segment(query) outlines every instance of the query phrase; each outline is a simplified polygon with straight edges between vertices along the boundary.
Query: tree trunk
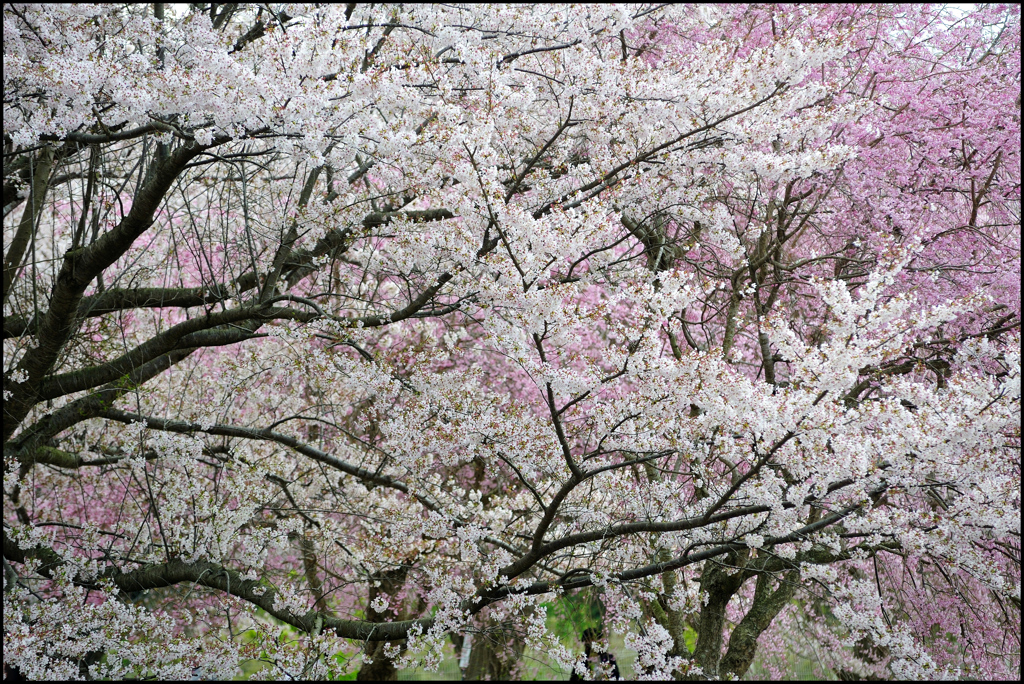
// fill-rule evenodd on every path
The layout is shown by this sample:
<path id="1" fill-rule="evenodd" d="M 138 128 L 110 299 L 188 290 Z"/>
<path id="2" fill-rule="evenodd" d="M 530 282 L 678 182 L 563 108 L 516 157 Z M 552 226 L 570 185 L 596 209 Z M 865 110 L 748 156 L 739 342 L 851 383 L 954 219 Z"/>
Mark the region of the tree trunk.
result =
<path id="1" fill-rule="evenodd" d="M 511 626 L 492 624 L 490 629 L 473 635 L 468 666 L 465 673 L 465 680 L 476 681 L 486 680 L 497 681 L 513 679 L 514 671 L 525 649 L 525 640 L 522 634 Z"/>
<path id="2" fill-rule="evenodd" d="M 397 681 L 398 670 L 394 662 L 383 653 L 386 642 L 372 641 L 365 644 L 364 653 L 372 659 L 371 663 L 364 662 L 356 677 L 356 681 Z"/>
<path id="3" fill-rule="evenodd" d="M 756 654 L 757 640 L 794 595 L 799 575 L 797 571 L 791 571 L 778 578 L 778 586 L 774 591 L 770 591 L 770 586 L 775 577 L 769 573 L 759 574 L 752 606 L 731 634 L 728 650 L 720 665 L 720 672 L 723 677 L 734 675 L 739 679 L 747 672 Z"/>
<path id="4" fill-rule="evenodd" d="M 697 641 L 694 648 L 693 661 L 704 670 L 701 678 L 710 678 L 717 679 L 719 675 L 719 665 L 722 655 L 723 632 L 727 605 L 746 578 L 742 569 L 729 576 L 719 563 L 707 561 L 700 579 L 701 589 L 708 593 L 708 603 L 701 609 Z M 725 561 L 730 565 L 735 565 L 737 560 L 735 554 L 730 554 Z"/>
<path id="5" fill-rule="evenodd" d="M 377 622 L 391 621 L 399 618 L 397 606 L 390 606 L 381 613 L 376 613 L 369 606 L 379 595 L 393 596 L 401 590 L 408 573 L 408 566 L 403 565 L 393 570 L 380 573 L 371 577 L 367 606 L 367 620 Z M 397 681 L 398 670 L 393 660 L 385 655 L 384 648 L 389 643 L 399 646 L 404 651 L 407 642 L 403 639 L 395 642 L 375 641 L 367 641 L 364 646 L 364 653 L 371 663 L 365 660 L 356 677 L 356 681 Z"/>

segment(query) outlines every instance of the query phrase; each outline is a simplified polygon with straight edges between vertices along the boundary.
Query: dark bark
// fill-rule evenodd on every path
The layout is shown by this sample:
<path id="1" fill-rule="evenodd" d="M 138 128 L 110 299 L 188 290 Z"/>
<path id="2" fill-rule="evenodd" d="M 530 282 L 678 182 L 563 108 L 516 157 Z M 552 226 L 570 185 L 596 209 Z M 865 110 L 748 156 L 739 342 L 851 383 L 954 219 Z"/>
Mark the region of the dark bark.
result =
<path id="1" fill-rule="evenodd" d="M 471 681 L 503 681 L 513 679 L 516 667 L 525 649 L 525 639 L 522 634 L 510 626 L 497 624 L 492 622 L 485 631 L 474 634 L 469 661 L 464 678 Z"/>
<path id="2" fill-rule="evenodd" d="M 357 674 L 356 681 L 397 681 L 397 675 L 398 671 L 393 661 L 385 655 L 384 650 L 386 642 L 378 641 L 366 642 L 363 653 L 370 658 L 372 662 L 365 661 Z"/>
<path id="3" fill-rule="evenodd" d="M 234 596 L 262 609 L 272 616 L 307 633 L 331 630 L 341 638 L 361 640 L 389 640 L 396 644 L 415 625 L 425 631 L 434 623 L 431 618 L 395 621 L 387 615 L 377 618 L 377 623 L 370 620 L 344 620 L 327 616 L 312 610 L 300 615 L 280 606 L 277 600 L 277 590 L 258 580 L 244 580 L 238 572 L 218 564 L 201 561 L 187 563 L 175 557 L 163 563 L 149 565 L 127 573 L 109 569 L 93 581 L 79 581 L 78 585 L 93 589 L 98 589 L 103 581 L 109 580 L 121 591 L 129 593 L 182 584 L 199 585 Z M 3 555 L 9 562 L 24 564 L 30 560 L 40 561 L 34 572 L 50 579 L 54 577 L 57 570 L 64 566 L 64 560 L 51 549 L 38 546 L 24 550 L 3 530 Z"/>
<path id="4" fill-rule="evenodd" d="M 131 248 L 132 244 L 152 225 L 154 215 L 172 184 L 187 164 L 205 148 L 194 145 L 177 148 L 163 163 L 153 163 L 135 197 L 131 209 L 118 225 L 91 244 L 65 253 L 62 266 L 52 289 L 49 309 L 39 324 L 36 337 L 38 345 L 34 353 L 24 357 L 17 367 L 28 377 L 25 383 L 5 382 L 4 389 L 11 392 L 11 397 L 4 405 L 3 435 L 5 444 L 37 401 L 42 380 L 52 369 L 68 341 L 78 328 L 77 311 L 85 290 L 94 279 Z"/>
<path id="5" fill-rule="evenodd" d="M 722 677 L 733 675 L 742 679 L 756 656 L 757 640 L 792 598 L 795 592 L 799 576 L 798 571 L 791 571 L 778 578 L 778 587 L 773 591 L 769 588 L 775 576 L 765 572 L 758 576 L 753 603 L 748 612 L 732 632 L 727 653 L 723 658 L 719 669 Z"/>
<path id="6" fill-rule="evenodd" d="M 365 661 L 357 674 L 356 681 L 397 681 L 398 670 L 393 660 L 385 655 L 385 648 L 389 643 L 404 650 L 406 643 L 405 639 L 389 641 L 367 640 L 364 646 L 364 654 L 371 662 Z M 372 575 L 369 585 L 368 606 L 379 596 L 392 597 L 402 589 L 408 575 L 409 565 L 403 565 L 392 570 Z M 390 606 L 380 614 L 367 607 L 367 618 L 369 622 L 381 623 L 393 621 L 399 618 L 397 606 Z"/>
<path id="7" fill-rule="evenodd" d="M 76 315 L 78 319 L 101 316 L 118 311 L 140 308 L 167 308 L 172 307 L 185 308 L 203 306 L 217 303 L 231 298 L 229 289 L 221 286 L 190 288 L 116 288 L 83 298 L 80 303 Z M 36 314 L 29 319 L 19 316 L 9 316 L 4 319 L 3 339 L 35 334 L 42 315 Z"/>
<path id="8" fill-rule="evenodd" d="M 701 590 L 708 593 L 708 602 L 701 610 L 699 622 L 698 635 L 693 656 L 694 662 L 703 669 L 704 677 L 718 678 L 727 605 L 747 577 L 741 569 L 730 575 L 726 571 L 726 566 L 710 560 L 705 565 L 700 581 Z M 738 561 L 736 554 L 729 554 L 726 559 L 727 564 L 735 567 Z"/>
<path id="9" fill-rule="evenodd" d="M 29 201 L 24 210 L 14 237 L 9 245 L 4 261 L 3 288 L 3 302 L 6 306 L 17 273 L 20 269 L 23 259 L 32 239 L 49 183 L 55 155 L 53 147 L 47 146 L 39 152 L 35 165 L 31 168 L 32 176 L 29 188 Z M 5 206 L 8 201 L 5 195 Z"/>
<path id="10" fill-rule="evenodd" d="M 112 382 L 158 357 L 184 347 L 201 346 L 221 346 L 208 339 L 201 345 L 192 343 L 191 336 L 196 333 L 218 329 L 229 334 L 225 342 L 229 344 L 238 341 L 231 324 L 240 325 L 250 322 L 249 330 L 254 330 L 262 320 L 289 318 L 302 320 L 315 317 L 315 314 L 274 307 L 246 307 L 213 313 L 181 322 L 154 336 L 122 356 L 107 363 L 48 377 L 41 383 L 37 393 L 39 400 L 50 399 L 93 388 L 105 383 Z"/>

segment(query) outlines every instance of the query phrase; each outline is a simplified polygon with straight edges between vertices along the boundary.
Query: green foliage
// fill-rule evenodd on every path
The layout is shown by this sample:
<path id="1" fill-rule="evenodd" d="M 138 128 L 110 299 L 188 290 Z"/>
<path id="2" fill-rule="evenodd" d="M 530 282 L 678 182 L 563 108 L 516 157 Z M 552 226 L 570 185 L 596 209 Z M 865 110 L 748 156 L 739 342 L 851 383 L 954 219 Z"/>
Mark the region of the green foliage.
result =
<path id="1" fill-rule="evenodd" d="M 349 658 L 342 653 L 337 653 L 329 659 L 326 678 L 331 681 L 355 681 L 359 670 L 353 670 L 344 674 L 340 674 L 347 669 L 347 665 Z"/>
<path id="2" fill-rule="evenodd" d="M 684 629 L 683 635 L 686 648 L 690 653 L 694 652 L 697 636 L 697 632 L 691 627 L 687 625 Z"/>
<path id="3" fill-rule="evenodd" d="M 601 629 L 605 610 L 598 590 L 591 588 L 561 596 L 553 601 L 542 604 L 547 610 L 547 627 L 563 641 L 577 641 L 585 629 L 592 628 Z"/>

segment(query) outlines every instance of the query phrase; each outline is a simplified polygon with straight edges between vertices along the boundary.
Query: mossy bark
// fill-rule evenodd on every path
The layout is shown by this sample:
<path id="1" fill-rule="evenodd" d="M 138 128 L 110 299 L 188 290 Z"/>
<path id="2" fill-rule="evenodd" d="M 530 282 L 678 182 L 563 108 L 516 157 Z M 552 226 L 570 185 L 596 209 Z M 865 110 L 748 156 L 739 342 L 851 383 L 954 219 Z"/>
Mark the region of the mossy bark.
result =
<path id="1" fill-rule="evenodd" d="M 698 634 L 693 655 L 694 663 L 701 667 L 704 673 L 702 678 L 718 678 L 719 667 L 721 656 L 727 605 L 746 578 L 742 570 L 729 574 L 724 566 L 713 562 L 705 564 L 700 580 L 701 590 L 707 592 L 708 600 L 700 614 Z M 727 560 L 734 564 L 736 560 L 731 553 Z"/>
<path id="2" fill-rule="evenodd" d="M 764 573 L 758 576 L 753 603 L 745 616 L 733 630 L 730 638 L 728 650 L 721 662 L 719 670 L 722 677 L 733 675 L 738 678 L 743 677 L 752 663 L 756 654 L 758 639 L 790 601 L 795 593 L 799 576 L 797 571 L 791 571 L 777 578 L 779 584 L 773 591 L 770 586 L 776 579 L 772 574 Z"/>

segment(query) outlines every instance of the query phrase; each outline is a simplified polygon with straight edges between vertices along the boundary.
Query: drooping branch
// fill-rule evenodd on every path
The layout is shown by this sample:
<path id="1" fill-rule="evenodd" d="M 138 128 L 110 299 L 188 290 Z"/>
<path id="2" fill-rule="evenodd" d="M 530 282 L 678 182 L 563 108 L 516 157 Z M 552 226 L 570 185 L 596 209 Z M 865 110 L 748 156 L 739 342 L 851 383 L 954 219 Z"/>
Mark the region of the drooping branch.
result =
<path id="1" fill-rule="evenodd" d="M 202 561 L 188 563 L 179 559 L 173 559 L 164 563 L 146 565 L 136 570 L 124 572 L 110 568 L 93 580 L 77 582 L 91 588 L 99 588 L 108 581 L 125 593 L 144 591 L 182 584 L 200 585 L 235 597 L 262 609 L 274 617 L 306 633 L 324 630 L 334 631 L 340 638 L 360 640 L 393 640 L 403 638 L 414 626 L 428 630 L 433 623 L 432 618 L 381 623 L 359 620 L 342 620 L 312 609 L 302 614 L 277 605 L 278 590 L 263 580 L 246 580 L 236 571 L 218 564 Z M 3 532 L 4 556 L 9 562 L 24 564 L 31 560 L 42 561 L 35 570 L 47 578 L 54 578 L 57 570 L 65 565 L 65 561 L 51 549 L 38 546 L 23 550 L 18 543 L 10 538 L 6 528 Z"/>
<path id="2" fill-rule="evenodd" d="M 645 578 L 681 568 L 735 551 L 749 548 L 745 542 L 727 542 L 699 552 L 689 548 L 682 554 L 670 560 L 657 562 L 612 574 L 609 581 L 627 582 Z M 864 507 L 867 503 L 855 503 L 805 525 L 790 533 L 779 537 L 765 538 L 764 547 L 769 548 L 783 544 L 806 541 L 811 534 L 837 524 L 850 515 Z M 527 594 L 542 594 L 557 590 L 573 590 L 595 585 L 594 577 L 571 575 L 552 582 L 534 582 L 523 590 Z M 511 578 L 516 577 L 515 571 L 524 572 L 549 553 L 550 547 L 564 548 L 570 539 L 579 543 L 580 535 L 572 535 L 542 547 L 537 553 L 530 552 L 514 564 L 502 569 L 498 573 Z M 670 527 L 681 523 L 637 523 L 640 532 L 659 532 L 674 531 Z M 490 589 L 483 595 L 492 602 L 519 591 L 511 588 Z M 812 562 L 829 562 L 849 558 L 849 554 L 830 555 L 825 559 L 815 558 L 810 551 L 796 556 Z M 869 497 L 878 497 L 888 489 L 888 485 L 883 483 L 869 491 Z M 619 526 L 612 526 L 603 531 L 602 538 L 609 537 L 608 531 L 615 530 L 620 536 L 623 529 Z M 785 564 L 771 569 L 783 569 Z M 684 524 L 691 521 L 680 521 Z"/>

